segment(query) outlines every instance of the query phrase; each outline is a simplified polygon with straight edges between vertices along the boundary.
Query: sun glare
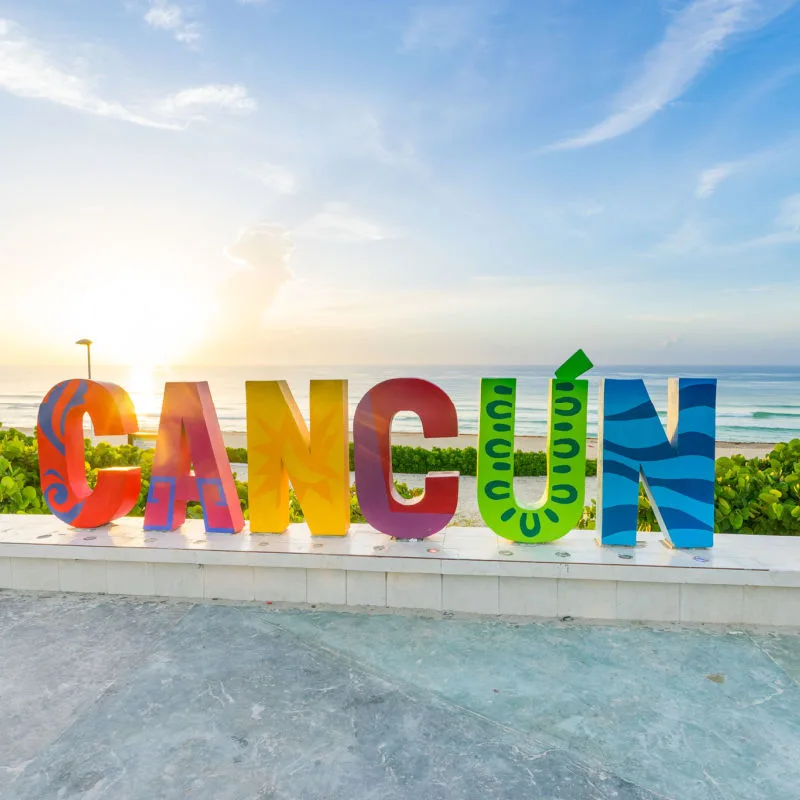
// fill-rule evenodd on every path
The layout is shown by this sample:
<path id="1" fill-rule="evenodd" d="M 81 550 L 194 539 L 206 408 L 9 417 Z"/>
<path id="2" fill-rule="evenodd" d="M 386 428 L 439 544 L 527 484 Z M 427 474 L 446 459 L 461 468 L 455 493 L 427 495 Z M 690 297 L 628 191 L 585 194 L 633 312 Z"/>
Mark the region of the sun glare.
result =
<path id="1" fill-rule="evenodd" d="M 140 428 L 144 428 L 143 423 L 149 418 L 156 418 L 160 415 L 161 399 L 163 388 L 163 381 L 157 380 L 156 373 L 162 371 L 153 365 L 144 363 L 131 365 L 126 388 L 133 401 L 140 424 Z"/>
<path id="2" fill-rule="evenodd" d="M 208 304 L 191 285 L 172 277 L 165 266 L 162 275 L 154 275 L 154 269 L 132 273 L 132 269 L 119 269 L 113 276 L 95 284 L 78 288 L 66 287 L 57 306 L 47 309 L 43 319 L 50 339 L 62 339 L 70 349 L 75 337 L 63 335 L 66 328 L 93 339 L 92 359 L 98 364 L 115 365 L 134 368 L 139 375 L 152 366 L 182 363 L 203 345 L 206 329 L 197 325 L 197 319 L 210 318 Z"/>
<path id="3" fill-rule="evenodd" d="M 131 307 L 137 310 L 136 323 L 112 325 L 103 331 L 102 346 L 109 362 L 139 368 L 155 365 L 178 363 L 198 344 L 198 328 L 191 322 L 202 315 L 202 310 L 198 311 L 198 299 L 188 286 L 171 284 L 170 280 L 144 280 L 140 278 L 130 302 Z M 118 293 L 125 294 L 120 286 Z"/>

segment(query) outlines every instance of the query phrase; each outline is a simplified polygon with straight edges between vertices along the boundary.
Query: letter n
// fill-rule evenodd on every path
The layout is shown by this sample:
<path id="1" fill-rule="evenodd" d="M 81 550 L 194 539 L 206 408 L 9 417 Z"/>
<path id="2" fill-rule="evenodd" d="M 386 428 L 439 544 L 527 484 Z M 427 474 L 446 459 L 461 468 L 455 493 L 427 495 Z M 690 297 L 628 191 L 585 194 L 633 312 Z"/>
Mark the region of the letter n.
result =
<path id="1" fill-rule="evenodd" d="M 293 487 L 312 535 L 346 535 L 350 525 L 349 469 L 347 416 L 348 412 L 347 382 L 339 380 L 311 380 L 310 385 L 310 431 L 285 381 L 246 382 L 250 521 L 250 531 L 258 533 L 276 533 L 285 530 L 289 523 L 289 480 Z"/>
<path id="2" fill-rule="evenodd" d="M 603 380 L 600 388 L 599 437 L 601 449 L 598 465 L 598 526 L 602 544 L 634 546 L 636 542 L 639 482 L 641 477 L 662 531 L 673 546 L 679 548 L 707 548 L 713 546 L 714 518 L 716 380 L 710 379 L 672 378 L 668 386 L 668 420 L 665 432 L 642 380 Z"/>

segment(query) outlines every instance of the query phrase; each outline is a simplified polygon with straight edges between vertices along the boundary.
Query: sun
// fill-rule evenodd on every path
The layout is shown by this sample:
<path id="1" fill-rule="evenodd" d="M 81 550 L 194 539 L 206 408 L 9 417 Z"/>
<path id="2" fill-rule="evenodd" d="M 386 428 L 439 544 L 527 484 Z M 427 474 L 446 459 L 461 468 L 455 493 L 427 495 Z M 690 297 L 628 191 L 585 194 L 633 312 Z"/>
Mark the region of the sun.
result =
<path id="1" fill-rule="evenodd" d="M 156 376 L 163 370 L 151 364 L 140 363 L 131 365 L 129 374 L 126 380 L 125 387 L 134 404 L 141 429 L 146 420 L 156 419 L 160 416 L 163 387 L 163 381 L 159 382 Z"/>
<path id="2" fill-rule="evenodd" d="M 155 277 L 152 270 L 147 273 L 137 273 L 134 280 L 128 272 L 105 276 L 103 280 L 75 291 L 72 287 L 67 288 L 59 306 L 49 318 L 50 326 L 59 328 L 58 338 L 68 340 L 61 331 L 67 324 L 93 340 L 92 358 L 98 363 L 134 368 L 139 375 L 156 366 L 184 363 L 201 345 L 207 333 L 202 321 L 210 316 L 207 302 L 195 287 L 185 281 L 171 279 L 167 271 L 161 276 Z"/>

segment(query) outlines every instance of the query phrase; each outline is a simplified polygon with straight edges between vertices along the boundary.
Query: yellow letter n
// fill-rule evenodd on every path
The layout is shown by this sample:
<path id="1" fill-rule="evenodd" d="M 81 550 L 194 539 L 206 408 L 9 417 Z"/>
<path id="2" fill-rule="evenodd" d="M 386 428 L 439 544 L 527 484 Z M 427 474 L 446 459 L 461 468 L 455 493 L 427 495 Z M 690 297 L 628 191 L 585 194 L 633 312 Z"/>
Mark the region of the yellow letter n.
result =
<path id="1" fill-rule="evenodd" d="M 310 432 L 286 381 L 246 382 L 250 530 L 255 533 L 277 533 L 286 529 L 290 519 L 289 480 L 293 487 L 312 535 L 346 535 L 350 524 L 347 382 L 339 380 L 311 380 L 310 385 Z"/>

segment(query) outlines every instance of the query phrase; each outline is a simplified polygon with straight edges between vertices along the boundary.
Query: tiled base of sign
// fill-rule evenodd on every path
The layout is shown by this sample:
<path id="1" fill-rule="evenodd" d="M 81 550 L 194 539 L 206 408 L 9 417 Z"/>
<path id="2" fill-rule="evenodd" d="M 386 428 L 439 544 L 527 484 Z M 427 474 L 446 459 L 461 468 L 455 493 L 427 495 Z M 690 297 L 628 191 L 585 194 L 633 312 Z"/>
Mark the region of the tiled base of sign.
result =
<path id="1" fill-rule="evenodd" d="M 311 537 L 305 525 L 293 525 L 285 534 L 205 534 L 201 521 L 190 520 L 180 531 L 168 533 L 143 532 L 141 519 L 129 519 L 96 530 L 70 530 L 53 517 L 0 515 L 0 588 L 339 606 L 414 609 L 547 618 L 560 617 L 629 621 L 753 624 L 800 627 L 800 538 L 719 534 L 713 550 L 685 551 L 664 548 L 659 534 L 641 534 L 638 547 L 597 547 L 592 531 L 574 531 L 552 544 L 514 545 L 482 528 L 451 528 L 424 541 L 395 541 L 365 525 L 355 525 L 347 537 Z"/>

